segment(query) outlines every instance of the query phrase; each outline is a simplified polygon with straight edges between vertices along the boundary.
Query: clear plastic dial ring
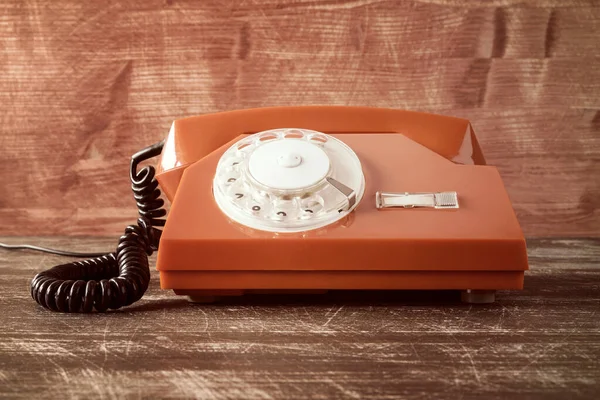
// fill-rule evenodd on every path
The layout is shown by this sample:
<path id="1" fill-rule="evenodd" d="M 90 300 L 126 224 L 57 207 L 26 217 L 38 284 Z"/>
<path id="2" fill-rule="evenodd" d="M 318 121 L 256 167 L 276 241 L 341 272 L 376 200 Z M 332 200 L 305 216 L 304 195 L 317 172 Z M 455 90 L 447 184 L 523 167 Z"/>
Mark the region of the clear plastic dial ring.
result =
<path id="1" fill-rule="evenodd" d="M 216 202 L 223 213 L 232 220 L 254 229 L 275 232 L 300 232 L 319 228 L 335 222 L 344 217 L 358 205 L 364 194 L 365 183 L 360 161 L 352 149 L 338 139 L 320 132 L 304 129 L 283 128 L 260 132 L 243 139 L 233 145 L 224 153 L 219 161 L 213 182 L 213 192 Z"/>

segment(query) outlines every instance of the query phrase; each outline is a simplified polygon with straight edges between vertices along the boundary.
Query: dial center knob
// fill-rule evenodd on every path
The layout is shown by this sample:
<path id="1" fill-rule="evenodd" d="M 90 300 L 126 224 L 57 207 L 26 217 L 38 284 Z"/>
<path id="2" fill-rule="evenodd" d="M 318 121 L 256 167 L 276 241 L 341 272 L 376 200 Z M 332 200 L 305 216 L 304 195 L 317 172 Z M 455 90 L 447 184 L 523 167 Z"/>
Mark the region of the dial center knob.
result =
<path id="1" fill-rule="evenodd" d="M 277 160 L 278 164 L 279 165 L 285 168 L 293 168 L 299 166 L 302 162 L 302 158 L 301 156 L 297 154 L 292 152 L 288 152 L 279 156 Z"/>

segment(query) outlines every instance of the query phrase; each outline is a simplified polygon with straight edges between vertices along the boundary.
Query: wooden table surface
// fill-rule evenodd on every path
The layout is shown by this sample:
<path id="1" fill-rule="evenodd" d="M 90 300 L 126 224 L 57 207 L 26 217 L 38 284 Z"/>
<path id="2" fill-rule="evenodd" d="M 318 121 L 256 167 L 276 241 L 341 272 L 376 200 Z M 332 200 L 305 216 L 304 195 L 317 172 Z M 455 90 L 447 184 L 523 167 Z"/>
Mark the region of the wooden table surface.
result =
<path id="1" fill-rule="evenodd" d="M 178 397 L 212 399 L 245 398 L 249 399 L 416 398 L 596 398 L 600 392 L 600 239 L 533 239 L 528 241 L 531 268 L 523 292 L 500 292 L 494 305 L 461 305 L 456 292 L 353 292 L 308 296 L 250 296 L 210 305 L 191 304 L 169 291 L 160 291 L 156 272 L 148 293 L 141 301 L 121 311 L 103 314 L 77 315 L 53 313 L 38 307 L 28 295 L 29 280 L 36 272 L 67 259 L 38 253 L 0 250 L 0 398 L 119 398 Z M 111 250 L 115 239 L 33 238 L 6 237 L 0 241 L 11 243 L 25 242 L 83 251 Z"/>

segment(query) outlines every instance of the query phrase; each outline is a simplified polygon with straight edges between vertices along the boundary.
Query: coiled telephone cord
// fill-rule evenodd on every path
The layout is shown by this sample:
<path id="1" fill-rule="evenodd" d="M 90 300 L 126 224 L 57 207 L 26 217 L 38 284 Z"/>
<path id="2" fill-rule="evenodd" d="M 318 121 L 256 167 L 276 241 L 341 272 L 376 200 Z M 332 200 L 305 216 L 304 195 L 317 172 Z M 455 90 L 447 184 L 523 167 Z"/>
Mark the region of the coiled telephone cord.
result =
<path id="1" fill-rule="evenodd" d="M 34 300 L 44 307 L 54 311 L 67 312 L 81 312 L 88 313 L 94 311 L 103 312 L 109 309 L 117 309 L 131 304 L 139 300 L 147 290 L 150 280 L 150 272 L 148 258 L 157 249 L 162 231 L 156 227 L 164 227 L 166 211 L 163 207 L 164 202 L 160 197 L 161 193 L 155 175 L 155 168 L 147 165 L 138 172 L 137 168 L 140 163 L 161 153 L 164 142 L 159 142 L 137 153 L 132 156 L 130 174 L 132 188 L 140 216 L 136 225 L 128 225 L 120 238 L 115 252 L 86 260 L 59 265 L 38 274 L 31 281 L 31 294 Z"/>

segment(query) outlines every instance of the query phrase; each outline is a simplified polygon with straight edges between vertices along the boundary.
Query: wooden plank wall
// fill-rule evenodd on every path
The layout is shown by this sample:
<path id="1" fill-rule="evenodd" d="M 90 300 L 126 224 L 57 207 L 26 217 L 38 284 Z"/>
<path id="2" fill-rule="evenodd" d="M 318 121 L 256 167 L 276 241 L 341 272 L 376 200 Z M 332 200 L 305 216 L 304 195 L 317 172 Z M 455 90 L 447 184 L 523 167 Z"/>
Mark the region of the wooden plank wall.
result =
<path id="1" fill-rule="evenodd" d="M 319 104 L 358 105 L 402 108 L 465 117 L 472 121 L 489 162 L 499 167 L 526 236 L 587 236 L 600 234 L 600 2 L 571 0 L 517 1 L 420 0 L 416 1 L 350 0 L 146 1 L 122 1 L 4 0 L 0 5 L 0 235 L 115 235 L 136 216 L 128 184 L 128 164 L 131 153 L 164 137 L 173 119 L 203 113 L 262 106 Z"/>

